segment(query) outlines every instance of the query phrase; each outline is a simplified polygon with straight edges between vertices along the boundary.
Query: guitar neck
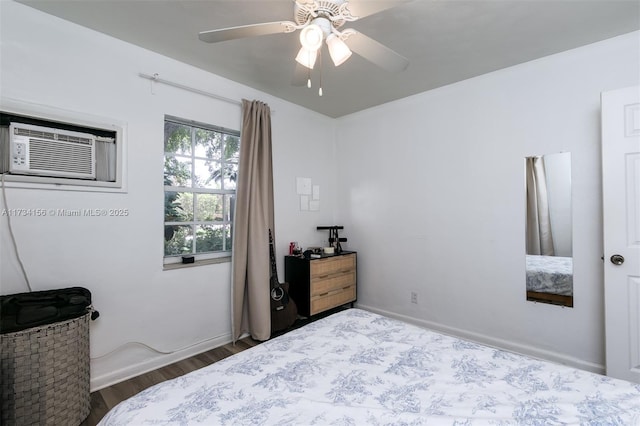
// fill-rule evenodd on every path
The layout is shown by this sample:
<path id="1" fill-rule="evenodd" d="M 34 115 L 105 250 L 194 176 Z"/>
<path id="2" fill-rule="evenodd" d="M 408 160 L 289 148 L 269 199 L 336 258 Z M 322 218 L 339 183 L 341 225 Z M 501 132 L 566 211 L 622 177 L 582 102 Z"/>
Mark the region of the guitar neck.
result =
<path id="1" fill-rule="evenodd" d="M 273 280 L 274 278 L 277 282 L 278 281 L 277 276 L 277 269 L 273 255 L 271 257 L 271 274 Z"/>
<path id="2" fill-rule="evenodd" d="M 274 251 L 272 233 L 271 235 L 271 230 L 269 230 L 269 247 L 270 251 L 271 273 L 271 282 L 272 284 L 276 283 L 280 283 L 279 282 L 277 275 L 277 270 Z"/>

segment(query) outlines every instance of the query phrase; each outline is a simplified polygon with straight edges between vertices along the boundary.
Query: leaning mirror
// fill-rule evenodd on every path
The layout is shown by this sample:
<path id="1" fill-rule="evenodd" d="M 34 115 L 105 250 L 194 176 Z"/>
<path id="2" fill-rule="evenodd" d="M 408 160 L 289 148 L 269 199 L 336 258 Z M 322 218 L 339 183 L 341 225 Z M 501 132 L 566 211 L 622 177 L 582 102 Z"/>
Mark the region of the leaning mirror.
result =
<path id="1" fill-rule="evenodd" d="M 571 202 L 571 154 L 567 152 L 528 157 L 525 158 L 526 194 L 526 290 L 527 300 L 532 301 L 573 307 L 573 278 Z"/>

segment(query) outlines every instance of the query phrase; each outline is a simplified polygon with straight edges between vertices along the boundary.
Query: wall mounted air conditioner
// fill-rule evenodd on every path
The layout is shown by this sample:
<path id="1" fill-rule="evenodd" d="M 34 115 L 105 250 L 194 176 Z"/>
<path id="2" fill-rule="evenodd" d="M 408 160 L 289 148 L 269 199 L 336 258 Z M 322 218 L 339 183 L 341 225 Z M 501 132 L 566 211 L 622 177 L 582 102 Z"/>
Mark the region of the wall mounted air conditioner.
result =
<path id="1" fill-rule="evenodd" d="M 86 179 L 96 179 L 96 173 L 95 149 L 96 145 L 95 136 L 90 134 L 19 123 L 11 123 L 9 127 L 10 135 L 10 146 L 9 173 L 18 174 Z"/>

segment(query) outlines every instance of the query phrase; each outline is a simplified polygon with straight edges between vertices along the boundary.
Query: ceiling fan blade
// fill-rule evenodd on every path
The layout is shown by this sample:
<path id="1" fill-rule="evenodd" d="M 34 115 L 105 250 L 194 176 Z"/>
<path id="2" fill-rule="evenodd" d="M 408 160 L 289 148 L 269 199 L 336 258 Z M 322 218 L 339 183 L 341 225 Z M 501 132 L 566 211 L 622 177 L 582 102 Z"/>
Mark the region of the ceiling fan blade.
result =
<path id="1" fill-rule="evenodd" d="M 310 74 L 310 70 L 297 62 L 295 62 L 295 67 L 292 80 L 292 86 L 302 86 L 306 85 Z"/>
<path id="2" fill-rule="evenodd" d="M 364 0 L 349 0 L 348 7 L 352 15 L 359 18 L 375 14 L 380 12 L 400 5 L 406 3 L 408 3 L 412 0 L 382 0 L 378 1 Z"/>
<path id="3" fill-rule="evenodd" d="M 236 39 L 250 37 L 280 33 L 293 32 L 295 24 L 289 21 L 279 21 L 277 22 L 254 24 L 200 32 L 198 37 L 202 41 L 209 43 L 214 43 Z"/>
<path id="4" fill-rule="evenodd" d="M 409 64 L 409 60 L 373 39 L 357 31 L 349 29 L 348 33 L 349 35 L 345 42 L 352 51 L 378 66 L 390 72 L 397 72 L 404 71 Z M 343 34 L 347 33 L 346 30 Z"/>

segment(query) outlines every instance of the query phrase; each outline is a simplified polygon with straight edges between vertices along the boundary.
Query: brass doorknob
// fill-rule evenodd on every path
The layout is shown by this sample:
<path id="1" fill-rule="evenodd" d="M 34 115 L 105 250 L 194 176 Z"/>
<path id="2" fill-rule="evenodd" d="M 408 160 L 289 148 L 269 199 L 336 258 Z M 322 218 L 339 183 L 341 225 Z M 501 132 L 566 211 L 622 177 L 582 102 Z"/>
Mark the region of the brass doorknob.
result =
<path id="1" fill-rule="evenodd" d="M 612 255 L 610 259 L 613 264 L 617 265 L 621 265 L 623 264 L 625 259 L 624 258 L 622 255 L 616 254 L 614 255 Z"/>

